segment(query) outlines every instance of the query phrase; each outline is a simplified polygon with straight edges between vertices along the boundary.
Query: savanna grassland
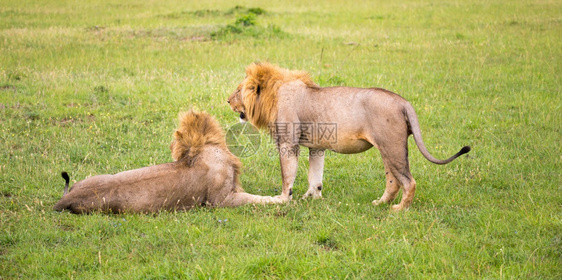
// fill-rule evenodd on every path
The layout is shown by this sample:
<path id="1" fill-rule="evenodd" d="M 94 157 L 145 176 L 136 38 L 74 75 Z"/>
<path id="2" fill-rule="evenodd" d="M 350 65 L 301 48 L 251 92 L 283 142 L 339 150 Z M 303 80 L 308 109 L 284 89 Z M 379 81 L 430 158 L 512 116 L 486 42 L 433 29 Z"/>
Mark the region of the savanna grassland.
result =
<path id="1" fill-rule="evenodd" d="M 340 1 L 24 1 L 1 0 L 0 5 L 0 279 L 247 279 L 346 279 L 442 278 L 451 279 L 562 279 L 562 157 L 561 144 L 562 110 L 562 5 L 561 1 L 438 1 L 363 1 L 353 4 Z M 383 194 L 386 179 L 378 150 L 352 155 L 326 154 L 323 200 L 299 200 L 307 188 L 307 153 L 301 157 L 294 198 L 289 204 L 219 209 L 200 208 L 189 212 L 165 212 L 152 215 L 76 215 L 51 211 L 65 187 L 59 172 L 68 171 L 74 181 L 98 174 L 111 173 L 171 161 L 169 147 L 179 113 L 192 108 L 209 111 L 226 129 L 238 121 L 225 100 L 244 77 L 244 67 L 253 61 L 269 61 L 286 68 L 306 70 L 320 86 L 382 87 L 401 94 L 416 107 L 427 148 L 440 159 L 451 155 L 464 145 L 472 145 L 472 152 L 443 167 L 428 163 L 410 138 L 410 167 L 418 185 L 415 199 L 409 211 L 392 212 L 389 205 L 375 207 L 370 202 Z M 265 132 L 258 152 L 244 159 L 243 186 L 247 192 L 264 195 L 279 195 L 281 183 L 278 158 Z"/>

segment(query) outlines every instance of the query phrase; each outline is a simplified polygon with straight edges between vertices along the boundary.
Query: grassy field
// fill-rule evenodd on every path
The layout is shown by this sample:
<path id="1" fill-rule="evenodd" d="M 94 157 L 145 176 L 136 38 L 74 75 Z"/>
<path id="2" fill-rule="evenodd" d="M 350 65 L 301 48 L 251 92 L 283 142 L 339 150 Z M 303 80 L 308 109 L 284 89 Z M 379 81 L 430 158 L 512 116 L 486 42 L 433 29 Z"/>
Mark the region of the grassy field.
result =
<path id="1" fill-rule="evenodd" d="M 1 0 L 0 9 L 0 279 L 179 279 L 228 279 L 259 278 L 286 279 L 404 278 L 488 279 L 562 279 L 562 157 L 561 144 L 562 110 L 562 3 L 558 1 L 439 1 L 364 1 L 352 5 L 337 1 L 274 1 L 266 5 L 257 1 L 26 1 Z M 383 87 L 403 95 L 417 110 L 427 146 L 436 157 L 446 158 L 464 145 L 472 145 L 474 151 L 445 166 L 433 165 L 423 158 L 410 138 L 411 171 L 419 184 L 411 210 L 395 213 L 387 206 L 373 207 L 370 202 L 384 193 L 384 169 L 377 149 L 355 155 L 327 154 L 322 201 L 294 200 L 286 205 L 254 206 L 149 215 L 76 215 L 51 211 L 63 192 L 62 170 L 70 172 L 72 180 L 172 161 L 168 146 L 180 112 L 193 108 L 207 111 L 216 116 L 225 129 L 238 121 L 225 100 L 243 78 L 245 66 L 256 60 L 267 60 L 283 67 L 309 71 L 316 82 L 323 86 Z M 279 164 L 267 135 L 261 135 L 264 143 L 255 155 L 242 159 L 245 168 L 241 180 L 248 193 L 278 195 L 281 187 Z M 307 190 L 307 158 L 302 156 L 294 192 L 297 199 Z"/>

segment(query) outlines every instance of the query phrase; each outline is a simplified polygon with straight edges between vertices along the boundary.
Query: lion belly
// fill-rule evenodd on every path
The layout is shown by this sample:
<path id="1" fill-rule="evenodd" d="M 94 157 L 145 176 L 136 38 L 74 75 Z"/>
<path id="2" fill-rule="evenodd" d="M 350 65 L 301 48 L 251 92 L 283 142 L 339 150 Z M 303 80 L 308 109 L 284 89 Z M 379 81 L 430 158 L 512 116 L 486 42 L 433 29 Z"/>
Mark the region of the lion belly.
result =
<path id="1" fill-rule="evenodd" d="M 330 150 L 338 153 L 347 154 L 361 153 L 373 147 L 373 145 L 367 141 L 360 139 L 343 139 L 334 143 L 324 142 L 320 142 L 316 144 L 312 144 L 305 142 L 304 143 L 300 142 L 299 144 L 306 147 L 316 149 L 326 150 Z"/>
<path id="2" fill-rule="evenodd" d="M 365 140 L 357 139 L 358 140 L 353 140 L 341 141 L 344 143 L 339 143 L 338 145 L 334 145 L 329 149 L 333 151 L 344 154 L 349 154 L 360 153 L 365 151 L 373 147 L 373 145 Z"/>

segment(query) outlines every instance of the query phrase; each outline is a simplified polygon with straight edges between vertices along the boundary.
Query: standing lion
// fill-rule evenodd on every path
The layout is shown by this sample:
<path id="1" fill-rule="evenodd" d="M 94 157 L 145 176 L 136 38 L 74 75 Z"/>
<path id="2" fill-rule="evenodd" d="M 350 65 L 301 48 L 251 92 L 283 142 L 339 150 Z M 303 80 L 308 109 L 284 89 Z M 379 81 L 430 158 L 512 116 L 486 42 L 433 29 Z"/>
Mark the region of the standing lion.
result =
<path id="1" fill-rule="evenodd" d="M 308 177 L 309 187 L 304 197 L 321 198 L 324 158 L 324 150 L 331 150 L 339 153 L 350 154 L 363 152 L 374 146 L 379 149 L 384 163 L 386 178 L 386 189 L 381 198 L 372 202 L 376 205 L 393 202 L 401 186 L 403 191 L 401 203 L 392 206 L 395 211 L 409 207 L 413 200 L 416 183 L 409 170 L 407 138 L 412 134 L 421 153 L 430 161 L 437 164 L 445 164 L 470 151 L 470 146 L 465 146 L 456 154 L 445 160 L 438 160 L 427 151 L 421 136 L 421 131 L 415 111 L 407 101 L 395 93 L 380 88 L 320 87 L 314 83 L 306 72 L 283 69 L 268 63 L 253 63 L 246 68 L 246 77 L 228 99 L 231 109 L 239 114 L 242 121 L 248 120 L 259 128 L 268 128 L 277 145 L 279 152 L 283 186 L 282 194 L 277 197 L 285 201 L 290 200 L 298 166 L 299 144 L 309 148 L 309 172 Z"/>
<path id="2" fill-rule="evenodd" d="M 124 212 L 143 213 L 157 212 L 163 210 L 188 210 L 193 207 L 202 205 L 217 206 L 236 206 L 253 203 L 257 204 L 276 203 L 280 202 L 278 198 L 248 194 L 244 192 L 240 185 L 239 178 L 241 163 L 227 148 L 223 131 L 217 121 L 207 113 L 190 111 L 184 114 L 180 119 L 179 129 L 174 134 L 174 140 L 170 146 L 174 162 L 157 165 L 123 172 L 112 175 L 99 175 L 75 183 L 69 192 L 69 176 L 65 171 L 61 174 L 66 181 L 63 197 L 53 208 L 58 211 L 69 210 L 73 213 L 80 214 L 98 211 L 109 213 L 120 213 Z"/>

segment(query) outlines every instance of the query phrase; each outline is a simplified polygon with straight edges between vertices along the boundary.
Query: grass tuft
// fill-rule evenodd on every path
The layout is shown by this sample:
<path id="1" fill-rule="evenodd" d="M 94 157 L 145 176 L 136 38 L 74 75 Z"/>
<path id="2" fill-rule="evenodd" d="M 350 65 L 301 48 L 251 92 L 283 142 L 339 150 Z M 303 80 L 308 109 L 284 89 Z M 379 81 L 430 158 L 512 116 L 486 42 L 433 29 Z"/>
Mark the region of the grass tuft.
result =
<path id="1" fill-rule="evenodd" d="M 278 38 L 286 35 L 280 28 L 274 25 L 270 25 L 266 27 L 263 27 L 258 24 L 257 17 L 266 13 L 262 8 L 253 8 L 247 9 L 237 6 L 231 10 L 231 13 L 238 14 L 238 16 L 233 24 L 229 24 L 210 34 L 211 38 L 218 40 L 233 40 L 237 38 L 249 37 L 266 39 L 264 38 Z M 241 11 L 246 11 L 245 13 L 241 13 Z"/>

